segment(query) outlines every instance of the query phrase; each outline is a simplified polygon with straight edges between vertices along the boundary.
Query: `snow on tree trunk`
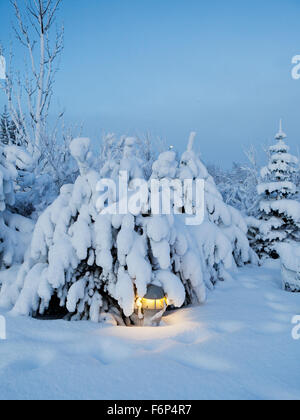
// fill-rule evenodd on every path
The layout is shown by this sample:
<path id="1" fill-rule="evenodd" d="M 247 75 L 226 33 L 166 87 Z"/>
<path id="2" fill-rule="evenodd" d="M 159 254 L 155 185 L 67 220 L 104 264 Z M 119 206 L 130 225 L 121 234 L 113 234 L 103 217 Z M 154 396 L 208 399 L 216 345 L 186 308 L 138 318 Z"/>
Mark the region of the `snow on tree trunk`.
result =
<path id="1" fill-rule="evenodd" d="M 276 137 L 277 143 L 269 148 L 270 159 L 267 167 L 262 168 L 261 173 L 261 182 L 257 188 L 260 199 L 257 219 L 251 216 L 248 220 L 248 236 L 252 247 L 260 257 L 269 257 L 277 259 L 279 256 L 277 247 L 279 243 L 292 242 L 300 242 L 300 203 L 296 201 L 297 193 L 297 188 L 293 181 L 299 163 L 297 158 L 289 153 L 289 147 L 285 142 L 286 137 L 280 126 L 280 130 Z"/>

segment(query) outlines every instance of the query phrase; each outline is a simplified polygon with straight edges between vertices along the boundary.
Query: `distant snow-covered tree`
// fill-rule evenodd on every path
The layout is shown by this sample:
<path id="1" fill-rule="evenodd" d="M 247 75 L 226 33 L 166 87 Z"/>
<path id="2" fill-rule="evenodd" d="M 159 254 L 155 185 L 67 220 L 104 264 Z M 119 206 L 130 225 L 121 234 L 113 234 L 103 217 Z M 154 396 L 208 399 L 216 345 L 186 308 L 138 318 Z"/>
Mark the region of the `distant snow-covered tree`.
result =
<path id="1" fill-rule="evenodd" d="M 0 117 L 0 142 L 6 145 L 12 144 L 16 145 L 20 145 L 20 142 L 18 136 L 18 131 L 16 125 L 12 119 L 11 121 L 11 119 L 6 106 L 5 106 L 3 112 Z"/>
<path id="2" fill-rule="evenodd" d="M 269 148 L 269 164 L 261 170 L 261 183 L 257 186 L 257 191 L 260 198 L 258 214 L 257 218 L 252 217 L 248 219 L 249 230 L 248 235 L 253 248 L 261 258 L 267 256 L 278 259 L 277 244 L 283 242 L 289 242 L 293 241 L 300 242 L 300 203 L 296 201 L 297 189 L 294 182 L 297 169 L 299 163 L 297 158 L 289 153 L 289 146 L 285 143 L 286 135 L 283 131 L 281 121 L 279 133 L 276 136 L 277 143 Z"/>
<path id="3" fill-rule="evenodd" d="M 256 215 L 258 202 L 257 191 L 257 187 L 259 179 L 259 172 L 257 163 L 256 152 L 253 146 L 245 152 L 249 164 L 233 163 L 232 170 L 224 170 L 213 165 L 208 165 L 208 171 L 213 177 L 219 190 L 223 197 L 225 203 L 230 205 L 242 212 L 245 215 L 252 216 Z"/>

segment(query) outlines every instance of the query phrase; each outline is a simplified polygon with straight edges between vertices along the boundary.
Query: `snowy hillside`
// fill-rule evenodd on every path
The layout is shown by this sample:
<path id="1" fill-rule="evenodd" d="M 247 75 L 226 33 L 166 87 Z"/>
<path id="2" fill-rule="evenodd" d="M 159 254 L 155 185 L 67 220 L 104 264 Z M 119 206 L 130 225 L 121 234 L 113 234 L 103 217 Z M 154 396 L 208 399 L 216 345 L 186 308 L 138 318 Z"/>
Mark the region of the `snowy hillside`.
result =
<path id="1" fill-rule="evenodd" d="M 165 316 L 163 325 L 157 328 L 119 327 L 88 322 L 43 321 L 29 318 L 7 316 L 7 340 L 0 343 L 0 394 L 3 399 L 103 399 L 219 399 L 300 399 L 299 358 L 300 342 L 292 339 L 292 317 L 299 312 L 299 295 L 282 291 L 279 266 L 271 268 L 269 264 L 261 268 L 242 268 L 232 274 L 233 279 L 218 283 L 215 290 L 209 294 L 206 305 L 179 310 Z"/>

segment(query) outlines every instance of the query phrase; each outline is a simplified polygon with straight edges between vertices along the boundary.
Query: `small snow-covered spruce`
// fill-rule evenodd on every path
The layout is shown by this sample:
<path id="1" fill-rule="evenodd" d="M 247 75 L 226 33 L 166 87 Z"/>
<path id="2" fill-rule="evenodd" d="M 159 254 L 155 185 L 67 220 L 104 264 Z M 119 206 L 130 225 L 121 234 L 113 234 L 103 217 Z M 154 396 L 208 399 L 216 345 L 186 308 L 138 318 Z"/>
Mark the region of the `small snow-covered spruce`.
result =
<path id="1" fill-rule="evenodd" d="M 278 244 L 284 242 L 300 242 L 300 204 L 297 200 L 297 189 L 294 182 L 295 176 L 299 163 L 297 158 L 289 153 L 289 146 L 285 143 L 286 135 L 282 129 L 282 124 L 280 120 L 280 128 L 278 133 L 275 138 L 277 143 L 269 148 L 269 153 L 270 157 L 268 165 L 261 170 L 261 182 L 257 188 L 260 199 L 257 218 L 250 217 L 248 220 L 248 236 L 252 247 L 261 258 L 268 257 L 276 259 L 279 257 L 277 247 Z"/>
<path id="2" fill-rule="evenodd" d="M 29 220 L 13 212 L 13 207 L 15 203 L 15 182 L 18 177 L 18 171 L 28 158 L 27 153 L 19 146 L 0 146 L 0 269 L 11 267 L 14 264 L 22 264 L 25 252 L 29 244 L 33 228 L 33 223 Z"/>

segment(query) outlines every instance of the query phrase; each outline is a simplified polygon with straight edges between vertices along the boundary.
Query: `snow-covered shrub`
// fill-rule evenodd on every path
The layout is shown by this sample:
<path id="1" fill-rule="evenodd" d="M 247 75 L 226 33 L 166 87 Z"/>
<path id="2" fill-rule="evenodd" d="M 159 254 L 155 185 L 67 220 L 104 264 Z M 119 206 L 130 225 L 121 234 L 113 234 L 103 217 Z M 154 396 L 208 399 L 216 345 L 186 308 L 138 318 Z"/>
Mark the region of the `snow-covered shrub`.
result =
<path id="1" fill-rule="evenodd" d="M 283 283 L 283 288 L 288 291 L 295 292 L 300 292 L 300 245 L 295 243 L 282 243 L 277 246 L 277 252 L 279 253 L 281 260 L 282 277 Z"/>
<path id="2" fill-rule="evenodd" d="M 0 269 L 11 267 L 14 264 L 19 264 L 23 262 L 25 252 L 29 244 L 33 228 L 33 223 L 29 220 L 13 212 L 12 210 L 15 203 L 15 183 L 18 176 L 18 169 L 22 170 L 23 166 L 29 157 L 24 150 L 16 146 L 0 146 Z"/>
<path id="3" fill-rule="evenodd" d="M 257 218 L 249 217 L 248 222 L 249 230 L 248 235 L 251 245 L 260 257 L 264 257 L 268 256 L 276 259 L 278 258 L 277 245 L 278 243 L 294 241 L 300 243 L 300 203 L 296 200 L 297 194 L 297 189 L 294 180 L 297 167 L 299 163 L 297 158 L 289 153 L 289 147 L 285 142 L 286 136 L 280 125 L 280 130 L 276 137 L 277 143 L 269 148 L 270 158 L 268 165 L 261 170 L 261 182 L 257 188 L 260 199 Z"/>

